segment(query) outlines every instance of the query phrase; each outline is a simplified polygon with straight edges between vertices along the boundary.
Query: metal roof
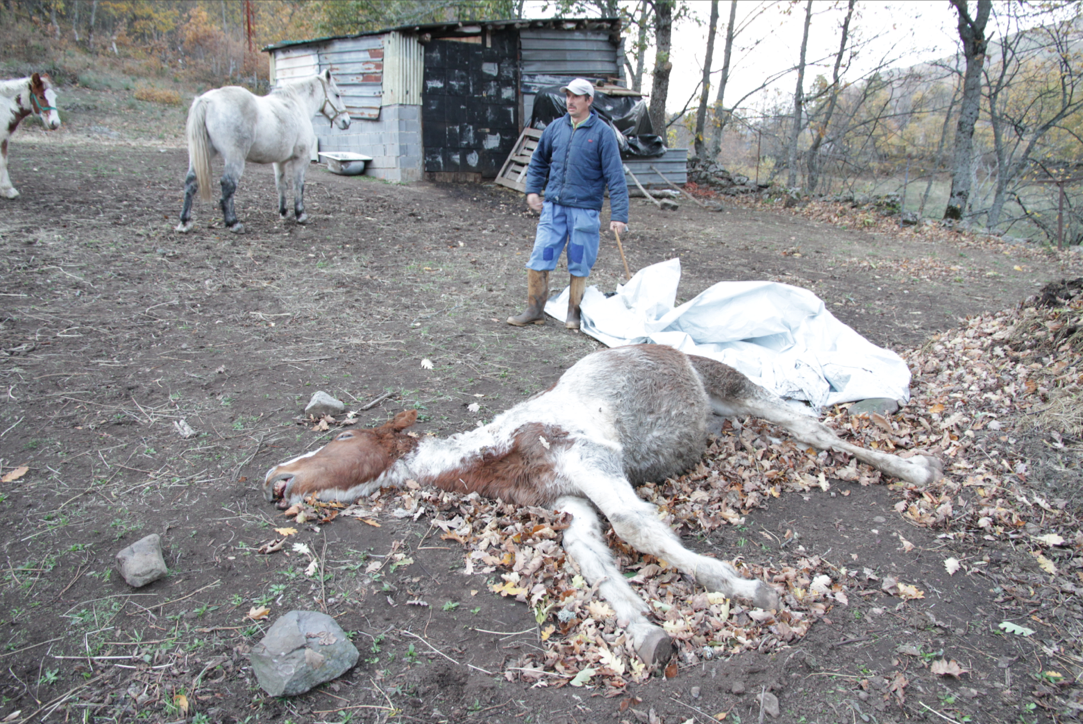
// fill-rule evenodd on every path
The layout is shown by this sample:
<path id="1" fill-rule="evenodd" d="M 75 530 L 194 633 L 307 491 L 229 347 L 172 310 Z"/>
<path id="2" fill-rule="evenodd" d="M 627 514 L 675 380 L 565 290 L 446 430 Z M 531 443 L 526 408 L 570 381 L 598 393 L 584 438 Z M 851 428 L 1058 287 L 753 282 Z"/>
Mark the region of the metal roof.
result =
<path id="1" fill-rule="evenodd" d="M 555 18 L 553 19 L 517 19 L 478 21 L 461 21 L 425 24 L 415 24 L 345 35 L 330 36 L 304 40 L 284 41 L 263 47 L 262 52 L 269 52 L 281 49 L 342 39 L 347 39 L 387 34 L 391 32 L 442 35 L 476 35 L 486 28 L 502 29 L 509 28 L 523 29 L 590 30 L 606 29 L 619 35 L 622 21 L 618 18 Z"/>

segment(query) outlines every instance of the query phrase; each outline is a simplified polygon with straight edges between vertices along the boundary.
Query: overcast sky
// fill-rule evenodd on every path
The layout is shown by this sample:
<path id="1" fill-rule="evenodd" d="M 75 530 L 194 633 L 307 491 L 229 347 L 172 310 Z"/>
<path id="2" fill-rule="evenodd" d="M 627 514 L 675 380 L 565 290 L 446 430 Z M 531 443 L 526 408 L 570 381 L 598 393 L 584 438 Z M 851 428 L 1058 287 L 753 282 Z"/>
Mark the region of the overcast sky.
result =
<path id="1" fill-rule="evenodd" d="M 850 24 L 854 41 L 861 44 L 857 57 L 845 76 L 853 81 L 885 61 L 899 68 L 954 54 L 957 45 L 956 14 L 947 0 L 917 2 L 861 0 L 857 5 L 857 17 Z M 737 25 L 749 25 L 735 40 L 725 104 L 729 106 L 767 80 L 797 66 L 801 42 L 805 3 L 778 2 L 750 22 L 749 18 L 762 8 L 760 1 L 744 0 L 738 3 Z M 666 109 L 673 113 L 682 109 L 695 92 L 702 73 L 710 11 L 710 0 L 694 0 L 688 3 L 693 17 L 679 21 L 674 30 L 671 79 Z M 806 90 L 818 74 L 830 77 L 847 3 L 815 0 L 807 56 L 809 62 L 821 61 L 806 71 Z M 731 4 L 725 0 L 719 3 L 719 33 L 715 42 L 714 70 L 721 70 L 725 28 Z M 779 79 L 772 88 L 783 96 L 792 97 L 796 75 L 791 72 Z M 526 6 L 527 17 L 552 16 L 542 12 L 543 3 L 532 0 Z M 746 108 L 760 109 L 764 95 L 744 103 Z M 644 91 L 649 92 L 651 79 L 645 74 Z M 653 49 L 648 55 L 648 71 L 653 61 Z M 719 72 L 712 79 L 716 90 Z"/>

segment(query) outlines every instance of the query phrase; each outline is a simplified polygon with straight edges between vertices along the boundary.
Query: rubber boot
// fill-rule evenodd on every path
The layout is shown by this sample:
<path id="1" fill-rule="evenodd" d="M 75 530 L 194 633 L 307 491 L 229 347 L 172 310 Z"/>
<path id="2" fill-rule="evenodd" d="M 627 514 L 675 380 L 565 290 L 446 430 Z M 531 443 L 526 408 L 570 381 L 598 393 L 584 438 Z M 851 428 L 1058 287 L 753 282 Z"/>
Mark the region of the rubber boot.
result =
<path id="1" fill-rule="evenodd" d="M 571 276 L 569 290 L 569 302 L 567 319 L 565 326 L 569 329 L 579 330 L 581 325 L 581 317 L 580 308 L 585 289 L 587 277 L 583 277 Z"/>
<path id="2" fill-rule="evenodd" d="M 544 324 L 544 306 L 548 299 L 548 271 L 539 271 L 528 269 L 528 295 L 527 308 L 523 313 L 508 318 L 507 323 L 514 326 L 526 326 L 530 324 Z"/>

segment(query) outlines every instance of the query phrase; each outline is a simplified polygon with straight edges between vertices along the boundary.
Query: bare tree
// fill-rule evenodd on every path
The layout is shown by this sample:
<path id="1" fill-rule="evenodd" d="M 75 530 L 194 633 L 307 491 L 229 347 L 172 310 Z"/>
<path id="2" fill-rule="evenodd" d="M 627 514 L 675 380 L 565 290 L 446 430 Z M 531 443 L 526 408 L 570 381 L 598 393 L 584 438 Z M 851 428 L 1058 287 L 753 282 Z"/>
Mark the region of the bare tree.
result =
<path id="1" fill-rule="evenodd" d="M 854 12 L 856 0 L 849 0 L 847 11 L 841 30 L 840 46 L 835 58 L 831 84 L 826 90 L 827 96 L 826 107 L 821 118 L 814 124 L 810 123 L 814 132 L 808 153 L 806 186 L 809 193 L 814 193 L 818 185 L 821 167 L 820 150 L 828 131 L 837 105 L 840 88 L 842 62 L 846 51 L 849 38 L 849 28 Z"/>
<path id="2" fill-rule="evenodd" d="M 794 108 L 788 152 L 788 169 L 787 184 L 791 189 L 797 185 L 798 146 L 803 123 L 802 119 L 804 102 L 804 93 L 803 89 L 807 47 L 809 31 L 811 23 L 813 0 L 807 0 L 803 33 L 797 70 L 797 79 L 794 97 Z"/>
<path id="3" fill-rule="evenodd" d="M 956 132 L 951 170 L 952 176 L 951 191 L 944 215 L 944 219 L 961 220 L 967 211 L 971 188 L 971 169 L 974 128 L 979 115 L 981 100 L 981 75 L 986 56 L 987 39 L 985 35 L 985 28 L 991 12 L 991 0 L 977 0 L 977 13 L 973 18 L 969 13 L 967 0 L 950 0 L 958 15 L 958 29 L 966 65 L 963 81 L 963 89 Z"/>
<path id="4" fill-rule="evenodd" d="M 667 103 L 670 74 L 672 69 L 671 50 L 675 0 L 650 0 L 654 10 L 655 26 L 655 45 L 656 51 L 652 85 L 648 113 L 656 133 L 665 138 L 667 124 L 665 107 Z"/>
<path id="5" fill-rule="evenodd" d="M 696 118 L 694 137 L 694 150 L 696 158 L 703 159 L 706 146 L 704 140 L 705 124 L 709 99 L 711 67 L 713 60 L 714 43 L 718 18 L 718 0 L 711 0 L 711 12 L 710 16 L 706 51 L 704 60 L 701 84 L 702 92 Z"/>
<path id="6" fill-rule="evenodd" d="M 995 189 L 987 220 L 987 227 L 994 228 L 1000 223 L 1005 204 L 1017 184 L 1027 182 L 1022 177 L 1039 160 L 1036 156 L 1046 157 L 1052 154 L 1038 152 L 1047 134 L 1064 120 L 1083 109 L 1083 80 L 1079 66 L 1079 57 L 1073 46 L 1079 39 L 1077 34 L 1073 37 L 1072 20 L 1048 23 L 1029 31 L 1021 30 L 1020 6 L 1009 5 L 1004 9 L 1008 30 L 993 48 L 996 55 L 984 72 L 996 170 Z"/>

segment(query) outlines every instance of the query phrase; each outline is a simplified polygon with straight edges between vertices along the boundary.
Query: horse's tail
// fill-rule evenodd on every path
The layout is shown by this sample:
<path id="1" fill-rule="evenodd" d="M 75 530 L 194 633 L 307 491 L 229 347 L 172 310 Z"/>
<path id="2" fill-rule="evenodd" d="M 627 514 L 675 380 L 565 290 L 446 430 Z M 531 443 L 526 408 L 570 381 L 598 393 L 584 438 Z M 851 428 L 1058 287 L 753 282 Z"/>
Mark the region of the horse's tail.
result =
<path id="1" fill-rule="evenodd" d="M 214 198 L 211 186 L 211 163 L 210 141 L 206 126 L 206 101 L 201 97 L 194 101 L 189 112 L 186 129 L 189 151 L 190 165 L 196 176 L 200 197 L 205 201 L 210 201 Z"/>

